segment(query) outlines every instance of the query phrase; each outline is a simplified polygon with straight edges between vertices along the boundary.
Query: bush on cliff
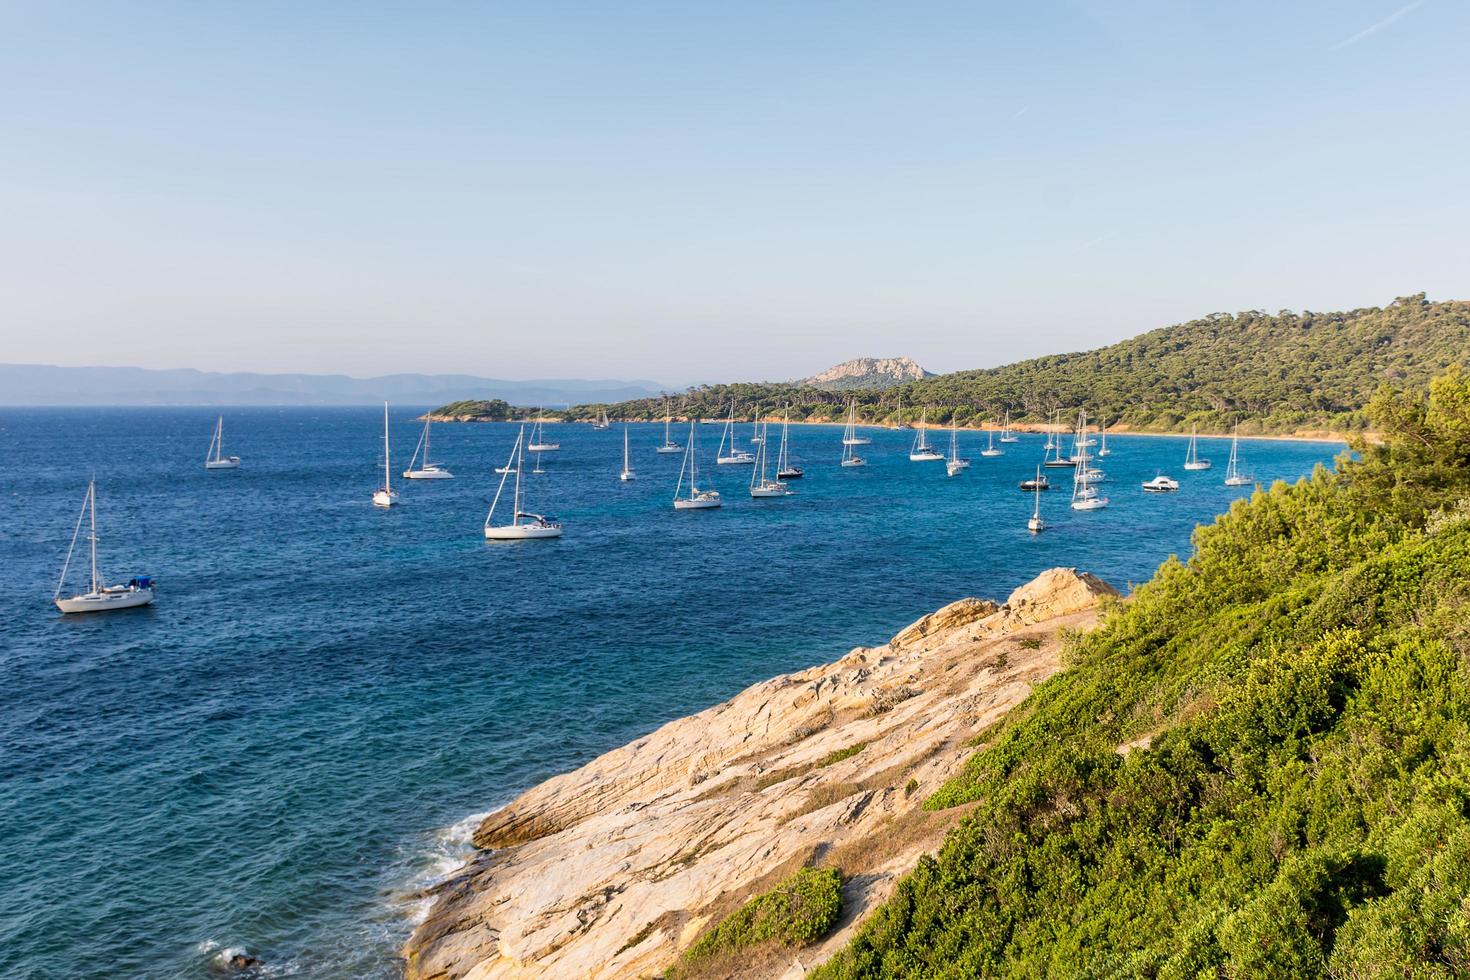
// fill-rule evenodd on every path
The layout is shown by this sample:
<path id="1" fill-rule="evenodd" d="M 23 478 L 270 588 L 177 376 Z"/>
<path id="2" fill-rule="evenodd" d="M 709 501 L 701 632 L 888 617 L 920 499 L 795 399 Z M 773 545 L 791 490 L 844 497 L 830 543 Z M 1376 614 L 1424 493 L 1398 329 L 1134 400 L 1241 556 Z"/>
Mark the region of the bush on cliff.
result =
<path id="1" fill-rule="evenodd" d="M 676 976 L 712 959 L 766 944 L 794 947 L 810 944 L 828 933 L 836 924 L 842 912 L 841 876 L 836 869 L 802 867 L 766 892 L 751 899 L 708 931 L 685 952 Z"/>
<path id="2" fill-rule="evenodd" d="M 1072 641 L 1069 670 L 1040 685 L 965 768 L 926 803 L 931 807 L 977 804 L 935 857 L 923 859 L 848 948 L 819 972 L 822 977 L 1449 977 L 1470 975 L 1470 505 L 1470 380 L 1452 370 L 1420 397 L 1380 392 L 1369 409 L 1384 444 L 1355 446 L 1359 458 L 1239 502 L 1214 525 L 1198 530 L 1189 562 L 1169 561 L 1095 632 Z"/>

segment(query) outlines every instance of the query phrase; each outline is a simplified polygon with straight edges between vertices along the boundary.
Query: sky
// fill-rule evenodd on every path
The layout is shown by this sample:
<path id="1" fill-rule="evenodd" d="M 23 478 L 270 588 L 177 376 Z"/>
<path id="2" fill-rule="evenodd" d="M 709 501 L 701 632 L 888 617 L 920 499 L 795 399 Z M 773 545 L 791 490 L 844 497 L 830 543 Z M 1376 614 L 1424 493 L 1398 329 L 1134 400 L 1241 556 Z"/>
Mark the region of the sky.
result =
<path id="1" fill-rule="evenodd" d="M 1216 311 L 1361 308 L 1423 290 L 1436 299 L 1470 297 L 1470 4 L 1450 0 L 923 2 L 529 2 L 339 3 L 3 0 L 0 28 L 0 361 L 338 373 L 461 372 L 504 378 L 637 378 L 672 383 L 801 377 L 853 356 L 912 356 L 931 371 L 960 370 L 1095 346 Z"/>

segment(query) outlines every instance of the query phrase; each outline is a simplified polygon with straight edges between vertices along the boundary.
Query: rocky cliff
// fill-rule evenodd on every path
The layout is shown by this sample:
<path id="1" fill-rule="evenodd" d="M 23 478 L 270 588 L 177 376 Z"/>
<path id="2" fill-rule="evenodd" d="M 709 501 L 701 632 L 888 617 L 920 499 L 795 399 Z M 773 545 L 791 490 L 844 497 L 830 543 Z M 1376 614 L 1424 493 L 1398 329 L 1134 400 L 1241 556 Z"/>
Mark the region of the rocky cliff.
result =
<path id="1" fill-rule="evenodd" d="M 804 862 L 839 867 L 844 875 L 844 914 L 836 932 L 814 948 L 747 958 L 728 970 L 746 976 L 798 976 L 843 943 L 862 917 L 890 894 L 897 877 L 937 844 L 966 808 L 926 813 L 921 801 L 973 753 L 973 740 L 1060 666 L 1061 632 L 1091 627 L 1100 597 L 1117 593 L 1099 579 L 1072 569 L 1052 569 L 1014 592 L 1004 604 L 964 598 L 916 622 L 881 647 L 855 649 L 840 661 L 758 683 L 724 704 L 675 722 L 529 791 L 485 820 L 475 836 L 478 856 L 437 889 L 433 909 L 405 946 L 410 980 L 517 977 L 644 977 L 663 970 L 714 921 Z"/>
<path id="2" fill-rule="evenodd" d="M 849 360 L 804 380 L 800 384 L 830 390 L 878 389 L 910 381 L 914 381 L 933 376 L 910 358 L 869 358 L 865 357 Z"/>

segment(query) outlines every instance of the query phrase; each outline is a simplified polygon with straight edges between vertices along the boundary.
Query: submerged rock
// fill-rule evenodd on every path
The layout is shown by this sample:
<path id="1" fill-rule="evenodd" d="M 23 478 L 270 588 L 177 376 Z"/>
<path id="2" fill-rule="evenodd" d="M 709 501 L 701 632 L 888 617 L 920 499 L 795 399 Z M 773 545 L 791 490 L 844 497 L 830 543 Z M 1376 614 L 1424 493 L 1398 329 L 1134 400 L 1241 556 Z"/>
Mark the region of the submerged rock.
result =
<path id="1" fill-rule="evenodd" d="M 816 858 L 845 870 L 845 912 L 837 932 L 799 958 L 809 968 L 843 943 L 921 854 L 934 849 L 965 808 L 926 814 L 920 803 L 973 753 L 972 739 L 1025 697 L 1033 685 L 1059 670 L 1060 630 L 1091 627 L 1100 597 L 1118 594 L 1099 579 L 1072 569 L 1053 569 L 1014 591 L 1005 604 L 963 599 L 915 622 L 882 647 L 856 649 L 839 661 L 761 682 L 722 704 L 680 720 L 534 788 L 485 820 L 473 838 L 483 852 L 437 889 L 434 907 L 404 948 L 410 980 L 509 977 L 637 977 L 657 973 L 689 946 L 709 923 L 799 864 Z"/>

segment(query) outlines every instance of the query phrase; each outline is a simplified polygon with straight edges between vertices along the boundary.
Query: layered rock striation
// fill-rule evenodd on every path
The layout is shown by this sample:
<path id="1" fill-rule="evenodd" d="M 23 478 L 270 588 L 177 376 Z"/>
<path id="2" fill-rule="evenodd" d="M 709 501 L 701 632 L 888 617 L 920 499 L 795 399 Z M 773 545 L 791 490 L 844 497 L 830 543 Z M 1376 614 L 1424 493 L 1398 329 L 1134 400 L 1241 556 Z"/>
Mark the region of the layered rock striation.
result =
<path id="1" fill-rule="evenodd" d="M 897 878 L 937 844 L 966 808 L 928 813 L 920 803 L 974 752 L 974 740 L 1060 667 L 1062 633 L 1092 626 L 1100 598 L 1117 593 L 1093 575 L 1053 568 L 1015 591 L 1004 604 L 965 598 L 915 622 L 884 646 L 855 649 L 841 660 L 759 683 L 720 705 L 677 721 L 530 790 L 486 819 L 474 836 L 479 855 L 437 889 L 432 910 L 404 948 L 410 980 L 485 980 L 504 977 L 644 977 L 663 970 L 714 921 L 801 864 L 814 862 L 842 869 L 846 910 L 837 931 L 816 947 L 741 964 L 744 975 L 799 975 L 843 943 L 864 915 L 889 895 Z"/>

